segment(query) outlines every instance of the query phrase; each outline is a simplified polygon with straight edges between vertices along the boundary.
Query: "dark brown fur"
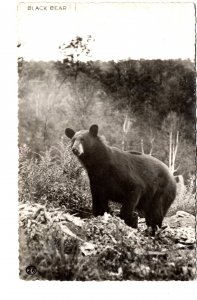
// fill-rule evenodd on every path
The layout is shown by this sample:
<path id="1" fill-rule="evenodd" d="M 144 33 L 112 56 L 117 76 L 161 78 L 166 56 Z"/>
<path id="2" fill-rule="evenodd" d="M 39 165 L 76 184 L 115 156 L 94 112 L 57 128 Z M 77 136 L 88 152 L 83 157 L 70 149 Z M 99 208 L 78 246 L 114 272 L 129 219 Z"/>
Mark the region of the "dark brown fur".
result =
<path id="1" fill-rule="evenodd" d="M 135 152 L 130 152 L 122 151 L 114 147 L 110 147 L 103 143 L 97 134 L 98 130 L 97 125 L 92 125 L 89 131 L 80 131 L 76 133 L 70 129 L 66 129 L 66 135 L 72 139 L 72 151 L 79 141 L 83 144 L 84 153 L 78 157 L 86 169 L 89 177 L 93 204 L 93 212 L 94 216 L 102 215 L 109 211 L 108 200 L 122 203 L 120 217 L 125 220 L 126 224 L 133 227 L 137 227 L 136 210 L 142 211 L 145 217 L 147 226 L 151 226 L 154 231 L 157 225 L 161 227 L 163 219 L 166 214 L 176 195 L 176 183 L 173 177 L 170 173 L 167 166 L 157 159 L 149 155 L 142 154 Z"/>

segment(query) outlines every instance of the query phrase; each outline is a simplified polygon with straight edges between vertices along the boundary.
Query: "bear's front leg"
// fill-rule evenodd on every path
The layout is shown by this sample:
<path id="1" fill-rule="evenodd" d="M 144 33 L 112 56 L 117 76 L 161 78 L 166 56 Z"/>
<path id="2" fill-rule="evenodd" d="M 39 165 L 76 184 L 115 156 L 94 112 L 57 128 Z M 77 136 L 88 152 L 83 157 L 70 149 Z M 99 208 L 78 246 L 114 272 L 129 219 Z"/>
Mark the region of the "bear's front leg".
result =
<path id="1" fill-rule="evenodd" d="M 101 187 L 97 189 L 94 187 L 92 188 L 91 189 L 92 195 L 93 213 L 93 214 L 95 217 L 100 215 L 104 215 L 105 212 L 110 213 L 109 205 L 108 204 L 108 200 L 104 192 Z"/>
<path id="2" fill-rule="evenodd" d="M 108 202 L 107 200 L 102 198 L 92 196 L 94 197 L 92 197 L 93 203 L 93 214 L 95 217 L 100 215 L 104 215 L 105 212 L 110 213 L 110 208 L 109 210 Z"/>

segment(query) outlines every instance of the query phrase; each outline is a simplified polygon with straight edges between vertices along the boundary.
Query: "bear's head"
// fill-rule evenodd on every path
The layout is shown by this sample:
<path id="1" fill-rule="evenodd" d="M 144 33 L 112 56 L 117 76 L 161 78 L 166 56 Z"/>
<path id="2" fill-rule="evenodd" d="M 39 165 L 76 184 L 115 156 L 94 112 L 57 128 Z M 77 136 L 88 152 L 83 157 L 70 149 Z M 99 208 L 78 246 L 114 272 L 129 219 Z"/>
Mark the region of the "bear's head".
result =
<path id="1" fill-rule="evenodd" d="M 70 128 L 66 128 L 65 133 L 67 137 L 71 139 L 71 148 L 73 153 L 79 158 L 84 158 L 82 157 L 91 153 L 95 147 L 98 141 L 98 125 L 93 124 L 89 129 L 90 130 L 81 130 L 77 132 Z"/>

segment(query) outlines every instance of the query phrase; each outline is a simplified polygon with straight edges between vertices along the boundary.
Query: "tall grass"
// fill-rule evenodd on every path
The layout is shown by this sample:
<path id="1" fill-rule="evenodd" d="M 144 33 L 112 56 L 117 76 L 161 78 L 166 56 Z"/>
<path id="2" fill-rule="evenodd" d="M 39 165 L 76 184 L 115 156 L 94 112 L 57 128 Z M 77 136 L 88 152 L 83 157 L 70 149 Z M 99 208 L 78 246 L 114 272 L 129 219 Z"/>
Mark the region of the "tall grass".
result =
<path id="1" fill-rule="evenodd" d="M 69 145 L 62 141 L 43 153 L 35 156 L 35 154 L 31 152 L 31 149 L 25 145 L 20 147 L 19 166 L 19 201 L 24 202 L 34 202 L 54 207 L 62 205 L 81 216 L 86 216 L 91 215 L 91 208 L 92 204 L 88 178 L 86 173 L 78 161 L 71 152 Z M 179 209 L 195 215 L 196 211 L 195 203 L 196 205 L 194 187 L 195 189 L 195 178 L 192 176 L 186 185 L 177 184 L 177 197 L 169 210 L 168 215 L 176 213 Z"/>
<path id="2" fill-rule="evenodd" d="M 91 197 L 89 189 L 89 182 L 85 172 L 77 160 L 70 151 L 69 146 L 61 142 L 52 147 L 48 151 L 36 156 L 30 151 L 32 150 L 25 145 L 20 147 L 19 166 L 19 202 L 34 202 L 55 207 L 62 205 L 71 210 L 80 214 L 81 211 L 90 211 L 91 207 Z"/>
<path id="3" fill-rule="evenodd" d="M 182 183 L 178 183 L 177 186 L 177 195 L 174 202 L 170 208 L 168 214 L 169 215 L 175 214 L 178 211 L 184 211 L 194 215 L 196 215 L 196 205 L 195 186 L 195 176 L 192 176 L 188 181 L 186 185 L 185 185 Z"/>

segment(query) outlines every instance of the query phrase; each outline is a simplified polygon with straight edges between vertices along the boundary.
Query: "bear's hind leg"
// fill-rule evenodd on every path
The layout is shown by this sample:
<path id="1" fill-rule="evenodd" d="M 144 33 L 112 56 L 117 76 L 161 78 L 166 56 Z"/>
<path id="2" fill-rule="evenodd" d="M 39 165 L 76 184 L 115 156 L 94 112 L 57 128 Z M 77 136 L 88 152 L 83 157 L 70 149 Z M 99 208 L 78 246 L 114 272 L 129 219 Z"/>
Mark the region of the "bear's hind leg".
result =
<path id="1" fill-rule="evenodd" d="M 164 216 L 162 204 L 162 196 L 155 196 L 151 206 L 149 207 L 145 213 L 145 218 L 147 227 L 151 227 L 153 235 L 154 235 L 156 230 L 157 230 L 157 227 L 161 228 Z"/>

